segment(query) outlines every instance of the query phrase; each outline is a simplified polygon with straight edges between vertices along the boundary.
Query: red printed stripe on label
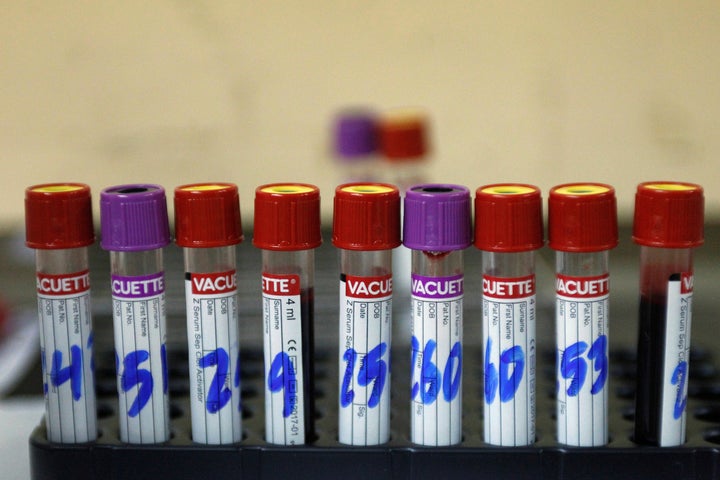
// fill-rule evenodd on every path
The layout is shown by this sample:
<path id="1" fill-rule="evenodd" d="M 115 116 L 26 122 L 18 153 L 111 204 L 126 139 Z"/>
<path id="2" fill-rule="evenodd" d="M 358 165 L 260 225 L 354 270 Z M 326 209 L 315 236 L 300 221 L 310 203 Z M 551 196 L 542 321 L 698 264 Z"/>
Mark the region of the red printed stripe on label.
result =
<path id="1" fill-rule="evenodd" d="M 300 295 L 300 283 L 299 276 L 294 274 L 282 275 L 263 273 L 262 276 L 262 290 L 265 295 Z"/>
<path id="2" fill-rule="evenodd" d="M 569 276 L 558 274 L 556 277 L 556 293 L 561 296 L 581 299 L 601 297 L 609 294 L 609 274 L 597 276 L 577 277 Z"/>
<path id="3" fill-rule="evenodd" d="M 693 292 L 694 280 L 694 275 L 691 273 L 681 273 L 681 294 L 688 294 Z"/>
<path id="4" fill-rule="evenodd" d="M 365 299 L 382 298 L 392 295 L 392 275 L 365 277 L 361 277 L 345 275 L 345 295 L 349 297 Z"/>
<path id="5" fill-rule="evenodd" d="M 488 297 L 503 299 L 514 299 L 527 297 L 535 294 L 535 276 L 531 275 L 517 278 L 497 277 L 487 275 L 483 275 L 483 294 Z"/>
<path id="6" fill-rule="evenodd" d="M 37 291 L 39 294 L 53 296 L 60 296 L 78 294 L 88 291 L 90 289 L 89 270 L 70 274 L 56 275 L 37 273 L 36 281 L 37 283 Z"/>
<path id="7" fill-rule="evenodd" d="M 192 294 L 206 295 L 221 294 L 233 292 L 237 289 L 236 270 L 216 273 L 194 273 L 190 274 L 190 278 L 192 287 Z"/>

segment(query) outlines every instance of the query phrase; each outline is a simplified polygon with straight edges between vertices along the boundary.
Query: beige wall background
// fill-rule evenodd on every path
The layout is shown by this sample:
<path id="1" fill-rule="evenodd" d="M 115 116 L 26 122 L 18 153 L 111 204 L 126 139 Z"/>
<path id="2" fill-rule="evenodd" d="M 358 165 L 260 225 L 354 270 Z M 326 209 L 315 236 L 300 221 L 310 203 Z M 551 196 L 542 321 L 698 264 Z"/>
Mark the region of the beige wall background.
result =
<path id="1" fill-rule="evenodd" d="M 433 162 L 429 165 L 428 180 L 461 183 L 473 189 L 490 182 L 517 181 L 535 183 L 545 190 L 566 181 L 602 181 L 615 185 L 623 218 L 631 213 L 635 186 L 639 181 L 663 179 L 694 181 L 705 185 L 709 216 L 720 218 L 718 122 L 720 118 L 720 4 L 716 1 L 616 1 L 596 2 L 545 0 L 529 2 L 432 0 L 253 2 L 241 0 L 73 1 L 5 1 L 0 12 L 0 153 L 5 171 L 0 176 L 0 226 L 22 225 L 24 187 L 40 182 L 76 180 L 89 183 L 96 194 L 106 186 L 129 182 L 156 182 L 170 190 L 179 184 L 198 181 L 232 181 L 240 187 L 242 209 L 248 231 L 255 186 L 271 181 L 306 181 L 321 186 L 324 216 L 330 219 L 333 188 L 341 180 L 328 151 L 329 123 L 338 108 L 363 104 L 382 111 L 403 105 L 426 108 L 432 119 Z"/>

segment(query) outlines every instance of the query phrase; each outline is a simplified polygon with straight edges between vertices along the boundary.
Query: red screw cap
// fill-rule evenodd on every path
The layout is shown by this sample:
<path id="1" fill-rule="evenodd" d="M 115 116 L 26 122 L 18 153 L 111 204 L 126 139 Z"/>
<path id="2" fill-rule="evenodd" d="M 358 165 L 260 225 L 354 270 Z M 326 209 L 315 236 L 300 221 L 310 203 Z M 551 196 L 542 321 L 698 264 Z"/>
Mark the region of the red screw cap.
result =
<path id="1" fill-rule="evenodd" d="M 476 191 L 475 204 L 475 246 L 481 250 L 495 252 L 516 252 L 536 250 L 544 245 L 543 234 L 542 201 L 540 189 L 532 185 L 520 184 L 494 184 L 481 187 Z"/>
<path id="2" fill-rule="evenodd" d="M 427 141 L 427 119 L 421 112 L 403 112 L 388 114 L 380 120 L 378 134 L 382 153 L 385 158 L 392 161 L 413 160 L 418 160 L 425 156 L 428 150 Z"/>
<path id="3" fill-rule="evenodd" d="M 394 185 L 379 183 L 352 183 L 339 186 L 335 189 L 332 243 L 337 247 L 349 250 L 382 250 L 395 248 L 400 245 L 400 197 L 398 189 Z"/>
<path id="4" fill-rule="evenodd" d="M 177 187 L 174 192 L 175 222 L 175 233 L 177 246 L 185 247 L 198 247 L 203 248 L 235 245 L 243 241 L 238 190 L 236 185 L 227 183 L 187 184 Z"/>
<path id="5" fill-rule="evenodd" d="M 687 248 L 701 246 L 704 242 L 704 199 L 703 188 L 697 184 L 677 182 L 661 182 L 646 182 L 638 185 L 635 198 L 635 204 L 633 230 L 633 240 L 640 245 L 665 248 Z"/>
<path id="6" fill-rule="evenodd" d="M 57 183 L 31 186 L 25 190 L 26 245 L 31 248 L 38 249 L 60 249 L 73 248 L 91 245 L 95 239 L 93 223 L 90 186 L 79 183 Z"/>
<path id="7" fill-rule="evenodd" d="M 614 248 L 618 243 L 617 210 L 615 193 L 614 188 L 609 185 L 597 183 L 562 184 L 551 189 L 549 197 L 548 228 L 549 245 L 551 249 L 568 252 L 593 252 L 606 250 Z"/>
<path id="8" fill-rule="evenodd" d="M 319 189 L 313 185 L 298 183 L 279 183 L 260 186 L 255 192 L 254 229 L 253 244 L 260 249 L 284 251 L 306 250 L 318 247 L 322 242 L 320 224 L 320 196 Z"/>

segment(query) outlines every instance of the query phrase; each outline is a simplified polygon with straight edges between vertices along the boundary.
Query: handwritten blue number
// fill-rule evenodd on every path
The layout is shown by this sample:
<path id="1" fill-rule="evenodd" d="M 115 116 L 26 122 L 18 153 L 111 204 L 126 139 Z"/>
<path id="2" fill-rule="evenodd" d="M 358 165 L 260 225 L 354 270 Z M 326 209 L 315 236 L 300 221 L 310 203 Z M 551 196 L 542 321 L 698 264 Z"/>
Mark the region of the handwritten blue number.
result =
<path id="1" fill-rule="evenodd" d="M 73 398 L 76 402 L 82 397 L 82 352 L 80 347 L 74 345 L 70 347 L 70 363 L 67 367 L 62 367 L 63 359 L 63 353 L 58 350 L 54 351 L 52 361 L 50 376 L 50 382 L 54 387 L 58 387 L 69 381 Z"/>
<path id="2" fill-rule="evenodd" d="M 419 394 L 423 404 L 431 404 L 436 400 L 441 388 L 445 401 L 450 402 L 456 398 L 459 392 L 462 373 L 462 348 L 460 342 L 456 342 L 449 353 L 442 376 L 437 365 L 431 361 L 438 345 L 434 340 L 428 340 L 422 353 L 422 363 L 420 367 L 420 382 L 414 380 L 411 390 L 411 399 L 415 400 Z M 412 364 L 414 370 L 420 350 L 419 341 L 414 335 L 411 340 L 412 352 Z"/>
<path id="3" fill-rule="evenodd" d="M 488 337 L 486 344 L 484 364 L 484 387 L 485 399 L 487 404 L 492 404 L 495 398 L 499 384 L 498 371 L 494 364 L 490 362 L 490 359 L 492 351 L 492 339 Z"/>
<path id="4" fill-rule="evenodd" d="M 488 338 L 485 351 L 485 399 L 487 404 L 492 404 L 499 390 L 501 403 L 507 403 L 513 399 L 521 383 L 522 378 L 524 374 L 525 360 L 525 356 L 521 346 L 516 345 L 501 352 L 499 359 L 499 370 L 490 360 L 492 353 L 492 340 Z M 512 373 L 510 373 L 512 367 Z"/>
<path id="5" fill-rule="evenodd" d="M 499 384 L 500 398 L 501 402 L 505 403 L 513 399 L 520 385 L 524 370 L 525 360 L 524 354 L 521 347 L 517 345 L 506 350 L 501 354 L 500 361 L 500 380 Z M 512 375 L 507 375 L 510 369 L 510 365 L 514 366 Z"/>
<path id="6" fill-rule="evenodd" d="M 354 390 L 350 389 L 350 385 L 352 381 L 352 377 L 356 360 L 357 354 L 354 349 L 351 348 L 346 350 L 343 356 L 343 359 L 346 363 L 346 367 L 343 379 L 340 395 L 340 399 L 341 407 L 346 408 L 354 401 Z"/>
<path id="7" fill-rule="evenodd" d="M 287 353 L 283 352 L 279 352 L 272 361 L 268 376 L 268 387 L 272 393 L 283 391 L 283 417 L 287 418 L 291 415 L 297 402 L 297 395 L 293 393 L 296 382 L 296 372 Z"/>
<path id="8" fill-rule="evenodd" d="M 432 404 L 438 396 L 438 387 L 440 383 L 439 372 L 437 366 L 432 362 L 432 358 L 435 352 L 436 344 L 435 340 L 428 340 L 426 344 L 423 356 L 421 372 L 421 380 L 420 397 L 423 404 L 428 405 Z"/>
<path id="9" fill-rule="evenodd" d="M 602 391 L 606 382 L 608 373 L 607 342 L 607 335 L 601 335 L 593 343 L 588 353 L 588 359 L 593 360 L 594 370 L 600 373 L 592 386 L 590 393 L 594 395 Z"/>
<path id="10" fill-rule="evenodd" d="M 571 380 L 570 385 L 567 389 L 567 395 L 573 397 L 578 395 L 585 381 L 587 373 L 587 363 L 581 356 L 587 349 L 587 343 L 583 342 L 577 342 L 566 349 L 562 356 L 560 364 L 560 374 L 563 378 Z"/>
<path id="11" fill-rule="evenodd" d="M 560 377 L 571 381 L 569 386 L 566 391 L 568 396 L 573 397 L 578 395 L 582 389 L 586 380 L 588 368 L 587 361 L 582 357 L 587 350 L 587 357 L 592 363 L 594 371 L 599 372 L 598 376 L 591 386 L 590 394 L 595 395 L 602 392 L 607 381 L 609 365 L 607 354 L 607 335 L 600 335 L 593 343 L 589 350 L 586 342 L 578 342 L 569 346 L 562 355 L 559 367 L 559 371 Z"/>
<path id="12" fill-rule="evenodd" d="M 677 366 L 674 371 L 671 378 L 671 385 L 677 385 L 677 391 L 673 414 L 674 419 L 679 419 L 682 415 L 685 409 L 687 401 L 687 397 L 682 394 L 684 394 L 688 365 L 686 361 L 681 361 Z"/>
<path id="13" fill-rule="evenodd" d="M 413 335 L 411 339 L 411 365 L 414 370 L 420 350 L 419 340 Z M 413 382 L 411 389 L 411 399 L 415 399 L 419 392 L 419 382 Z"/>
<path id="14" fill-rule="evenodd" d="M 225 386 L 225 381 L 228 376 L 229 368 L 229 355 L 224 349 L 218 348 L 199 359 L 198 363 L 200 368 L 208 368 L 213 366 L 217 367 L 207 395 L 206 409 L 209 413 L 214 414 L 220 410 L 230 401 L 232 394 L 231 390 Z"/>
<path id="15" fill-rule="evenodd" d="M 361 361 L 361 366 L 358 375 L 358 384 L 361 386 L 369 386 L 372 382 L 373 386 L 368 402 L 368 408 L 374 408 L 379 404 L 386 380 L 387 372 L 387 364 L 382 359 L 387 349 L 387 344 L 382 342 L 371 350 Z"/>
<path id="16" fill-rule="evenodd" d="M 138 385 L 138 394 L 127 413 L 131 417 L 136 417 L 149 401 L 151 397 L 153 389 L 153 378 L 151 372 L 145 369 L 138 369 L 139 365 L 149 359 L 149 353 L 144 350 L 137 350 L 126 355 L 123 361 L 123 373 L 121 376 L 121 388 L 123 392 L 127 392 L 134 387 Z"/>
<path id="17" fill-rule="evenodd" d="M 460 388 L 462 373 L 462 348 L 460 342 L 456 342 L 451 349 L 444 372 L 443 389 L 443 395 L 446 401 L 450 402 L 456 398 Z M 455 369 L 455 376 L 451 375 Z M 456 364 L 458 368 L 454 368 Z"/>
<path id="18" fill-rule="evenodd" d="M 368 407 L 372 408 L 378 405 L 382 396 L 388 373 L 388 365 L 382 358 L 385 354 L 387 350 L 387 344 L 383 341 L 360 359 L 360 368 L 357 377 L 357 385 L 365 387 L 374 384 L 368 400 Z M 358 355 L 354 349 L 350 348 L 345 351 L 343 356 L 346 366 L 340 391 L 340 404 L 343 409 L 352 404 L 355 394 L 354 390 L 350 388 L 355 367 Z"/>

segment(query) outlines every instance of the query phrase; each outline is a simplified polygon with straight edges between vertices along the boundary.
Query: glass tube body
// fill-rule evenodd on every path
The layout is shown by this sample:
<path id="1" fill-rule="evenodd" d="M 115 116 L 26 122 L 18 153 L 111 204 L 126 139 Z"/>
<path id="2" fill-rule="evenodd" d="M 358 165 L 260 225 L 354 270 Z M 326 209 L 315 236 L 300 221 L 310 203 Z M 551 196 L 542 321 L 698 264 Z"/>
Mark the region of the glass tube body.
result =
<path id="1" fill-rule="evenodd" d="M 359 251 L 340 249 L 341 282 L 340 289 L 339 388 L 339 429 L 338 436 L 340 443 L 352 445 L 376 445 L 386 443 L 390 438 L 390 356 L 392 328 L 392 250 Z"/>
<path id="2" fill-rule="evenodd" d="M 43 386 L 46 411 L 45 419 L 49 441 L 64 443 L 80 443 L 94 441 L 97 437 L 97 421 L 95 388 L 93 368 L 93 337 L 87 247 L 65 249 L 36 249 L 35 253 L 38 288 L 38 310 L 40 326 L 41 363 L 43 372 Z"/>
<path id="3" fill-rule="evenodd" d="M 536 365 L 536 308 L 535 285 L 535 251 L 507 252 L 482 251 L 483 277 L 483 293 L 484 385 L 485 441 L 490 444 L 504 446 L 518 446 L 529 445 L 535 442 L 535 430 L 536 392 L 535 387 Z"/>
<path id="4" fill-rule="evenodd" d="M 412 326 L 411 351 L 411 441 L 417 444 L 431 446 L 446 446 L 460 443 L 462 438 L 462 371 L 463 293 L 464 267 L 462 250 L 439 252 L 412 250 L 411 258 L 412 270 L 412 304 L 411 308 Z"/>
<path id="5" fill-rule="evenodd" d="M 558 384 L 557 416 L 558 442 L 573 446 L 600 446 L 608 443 L 608 409 L 607 384 L 609 368 L 608 354 L 609 336 L 608 328 L 609 310 L 609 250 L 593 252 L 556 252 L 556 289 L 557 367 L 556 372 Z"/>
<path id="6" fill-rule="evenodd" d="M 637 374 L 634 440 L 639 443 L 663 446 L 679 445 L 685 442 L 684 422 L 690 342 L 691 293 L 682 295 L 688 307 L 685 312 L 673 308 L 669 291 L 670 280 L 678 276 L 679 282 L 693 274 L 693 250 L 640 246 L 640 284 L 639 329 L 637 351 Z M 670 410 L 680 415 L 675 418 L 665 420 L 663 412 Z M 684 361 L 684 373 L 675 376 L 675 381 L 673 385 L 673 373 Z M 671 349 L 677 350 L 675 362 L 668 364 Z M 674 435 L 668 435 L 669 425 L 678 423 Z M 668 386 L 674 387 L 676 395 L 664 395 Z M 673 332 L 682 345 L 677 349 L 678 342 L 672 340 Z"/>
<path id="7" fill-rule="evenodd" d="M 161 443 L 170 439 L 166 338 L 165 285 L 162 248 L 142 251 L 110 251 L 115 345 L 118 363 L 118 379 L 120 440 L 127 443 Z"/>
<path id="8" fill-rule="evenodd" d="M 280 310 L 283 319 L 282 330 L 275 330 L 271 324 L 271 300 L 264 291 L 263 312 L 266 320 L 265 333 L 266 417 L 266 442 L 278 444 L 298 444 L 311 443 L 315 437 L 314 339 L 314 249 L 290 251 L 263 250 L 262 249 L 262 274 L 289 279 L 298 278 L 300 286 L 292 286 L 293 291 L 299 291 L 299 306 L 294 303 L 289 310 L 285 305 Z M 301 344 L 300 352 L 301 359 L 299 363 L 303 371 L 298 372 L 291 360 L 296 357 L 297 343 Z M 298 388 L 297 395 L 291 395 L 287 392 L 299 377 L 302 381 L 302 388 Z M 285 407 L 274 409 L 273 395 L 281 393 L 280 398 L 284 400 Z M 292 421 L 292 415 L 301 415 L 302 428 L 299 432 L 297 423 Z M 294 295 L 276 295 L 271 298 L 286 302 Z M 290 360 L 281 367 L 279 359 L 284 355 Z M 298 311 L 300 319 L 299 329 L 293 323 Z M 269 387 L 274 381 L 277 388 Z"/>
<path id="9" fill-rule="evenodd" d="M 235 245 L 217 247 L 201 248 L 183 248 L 185 279 L 186 283 L 187 327 L 192 435 L 193 441 L 205 444 L 226 444 L 239 442 L 242 438 L 240 403 L 238 304 L 237 296 L 236 249 Z"/>

